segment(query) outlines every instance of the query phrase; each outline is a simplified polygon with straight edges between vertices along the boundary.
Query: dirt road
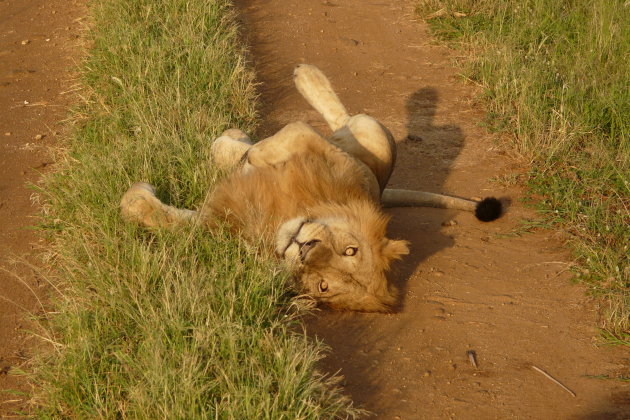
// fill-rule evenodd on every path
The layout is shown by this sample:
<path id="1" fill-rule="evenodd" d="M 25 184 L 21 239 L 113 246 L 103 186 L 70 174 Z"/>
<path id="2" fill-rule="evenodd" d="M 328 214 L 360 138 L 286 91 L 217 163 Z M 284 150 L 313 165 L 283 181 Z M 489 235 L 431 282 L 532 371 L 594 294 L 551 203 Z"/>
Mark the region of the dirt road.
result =
<path id="1" fill-rule="evenodd" d="M 331 352 L 321 365 L 329 373 L 340 371 L 345 377 L 345 388 L 357 404 L 375 413 L 378 419 L 630 419 L 630 384 L 594 379 L 588 376 L 628 374 L 629 361 L 624 349 L 597 346 L 597 310 L 582 288 L 571 284 L 567 270 L 571 260 L 562 243 L 552 232 L 514 234 L 522 217 L 536 217 L 520 204 L 523 191 L 497 179 L 509 180 L 525 170 L 509 157 L 482 126 L 483 114 L 475 103 L 476 88 L 462 83 L 451 63 L 457 54 L 431 42 L 424 25 L 414 20 L 411 2 L 260 0 L 239 0 L 239 7 L 261 84 L 263 124 L 258 135 L 263 138 L 294 119 L 306 121 L 327 134 L 323 121 L 293 89 L 291 76 L 294 65 L 305 62 L 319 66 L 328 75 L 351 113 L 367 112 L 389 127 L 399 143 L 399 160 L 390 185 L 476 197 L 495 194 L 511 202 L 506 215 L 496 223 L 482 224 L 468 214 L 426 209 L 392 209 L 391 236 L 410 240 L 413 253 L 398 265 L 392 279 L 402 291 L 402 305 L 394 315 L 341 314 L 324 311 L 309 321 L 309 330 L 331 346 Z M 543 369 L 575 392 L 575 397 L 531 367 Z M 474 351 L 478 367 L 471 366 L 468 351 Z"/>
<path id="2" fill-rule="evenodd" d="M 39 299 L 45 296 L 45 284 L 32 266 L 40 265 L 37 250 L 40 240 L 29 227 L 34 225 L 38 207 L 32 203 L 33 190 L 28 188 L 28 183 L 37 183 L 40 174 L 54 164 L 48 149 L 55 141 L 63 129 L 60 121 L 68 116 L 67 105 L 71 102 L 73 85 L 72 70 L 79 52 L 78 41 L 82 25 L 80 17 L 85 15 L 84 1 L 54 0 L 0 0 L 0 418 L 23 409 L 28 396 L 6 390 L 29 391 L 25 380 L 9 372 L 29 361 L 34 340 L 24 330 L 33 328 L 24 318 L 29 314 L 42 314 Z"/>

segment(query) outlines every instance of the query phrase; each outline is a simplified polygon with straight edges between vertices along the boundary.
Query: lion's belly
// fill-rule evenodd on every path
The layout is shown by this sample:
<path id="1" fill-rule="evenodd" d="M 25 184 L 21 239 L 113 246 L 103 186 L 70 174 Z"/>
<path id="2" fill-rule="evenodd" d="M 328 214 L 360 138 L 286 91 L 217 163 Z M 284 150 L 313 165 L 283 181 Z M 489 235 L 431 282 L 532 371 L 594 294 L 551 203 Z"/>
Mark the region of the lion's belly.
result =
<path id="1" fill-rule="evenodd" d="M 306 156 L 302 155 L 293 158 L 275 167 L 252 168 L 245 172 L 234 173 L 216 186 L 203 210 L 211 212 L 213 217 L 217 217 L 229 223 L 232 228 L 251 240 L 271 240 L 274 233 L 280 224 L 295 217 L 309 217 L 309 208 L 323 202 L 332 203 L 344 203 L 351 199 L 366 199 L 372 200 L 361 184 L 362 180 L 357 170 L 350 165 L 332 168 L 329 162 L 322 158 L 310 155 Z"/>

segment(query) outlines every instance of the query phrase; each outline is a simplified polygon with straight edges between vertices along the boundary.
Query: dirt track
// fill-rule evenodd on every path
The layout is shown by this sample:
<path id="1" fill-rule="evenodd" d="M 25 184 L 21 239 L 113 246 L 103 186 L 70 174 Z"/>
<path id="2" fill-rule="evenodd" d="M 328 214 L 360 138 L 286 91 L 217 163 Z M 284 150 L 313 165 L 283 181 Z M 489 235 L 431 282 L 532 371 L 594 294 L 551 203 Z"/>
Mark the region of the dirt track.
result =
<path id="1" fill-rule="evenodd" d="M 392 278 L 404 296 L 398 313 L 390 316 L 323 312 L 309 321 L 309 330 L 331 346 L 331 353 L 321 365 L 329 373 L 340 371 L 345 377 L 345 387 L 356 403 L 375 413 L 379 419 L 433 419 L 454 418 L 477 419 L 630 419 L 630 385 L 619 382 L 595 380 L 585 375 L 627 373 L 629 363 L 621 348 L 596 347 L 596 310 L 581 288 L 571 284 L 566 271 L 571 259 L 552 232 L 512 235 L 521 218 L 535 216 L 520 206 L 521 189 L 490 181 L 494 177 L 523 173 L 523 169 L 493 142 L 493 136 L 480 127 L 484 115 L 475 105 L 476 88 L 463 84 L 451 64 L 455 53 L 432 43 L 423 24 L 413 20 L 412 2 L 367 2 L 360 0 L 305 2 L 297 0 L 237 1 L 252 48 L 253 60 L 260 79 L 264 121 L 258 137 L 269 135 L 288 122 L 304 119 L 323 132 L 328 132 L 320 117 L 301 99 L 291 84 L 292 66 L 302 62 L 318 65 L 330 78 L 351 113 L 368 112 L 389 127 L 399 142 L 399 160 L 390 185 L 467 196 L 497 195 L 512 203 L 506 215 L 498 222 L 483 225 L 468 214 L 424 209 L 392 209 L 391 236 L 410 240 L 413 253 L 397 266 Z M 577 394 L 576 398 L 531 368 L 532 364 L 551 373 Z M 475 351 L 479 367 L 475 369 L 468 361 L 467 350 Z"/>
<path id="2" fill-rule="evenodd" d="M 513 201 L 503 220 L 483 225 L 467 214 L 421 209 L 394 209 L 390 235 L 412 241 L 412 254 L 398 265 L 392 279 L 402 291 L 402 304 L 397 314 L 385 316 L 323 312 L 309 321 L 309 329 L 330 344 L 332 351 L 321 367 L 330 373 L 339 370 L 346 377 L 345 388 L 358 404 L 376 413 L 379 419 L 431 419 L 454 418 L 479 419 L 630 419 L 630 386 L 625 383 L 592 379 L 585 375 L 628 373 L 628 357 L 621 348 L 596 347 L 596 310 L 581 288 L 571 285 L 565 271 L 570 261 L 559 240 L 548 231 L 520 236 L 508 235 L 527 212 L 519 205 L 520 190 L 489 181 L 493 176 L 518 174 L 523 169 L 507 157 L 479 125 L 484 116 L 474 104 L 475 88 L 462 84 L 451 65 L 453 53 L 430 42 L 423 25 L 412 20 L 411 2 L 367 2 L 359 0 L 310 2 L 295 0 L 240 1 L 239 5 L 260 78 L 264 120 L 258 136 L 270 134 L 287 122 L 302 119 L 327 132 L 319 117 L 295 92 L 290 77 L 293 66 L 301 61 L 316 64 L 326 72 L 351 112 L 367 112 L 384 122 L 400 142 L 398 165 L 391 183 L 395 186 L 445 192 L 465 196 L 497 195 Z M 77 50 L 83 1 L 39 0 L 0 0 L 0 192 L 0 250 L 3 257 L 15 256 L 33 262 L 36 237 L 26 229 L 34 212 L 25 183 L 37 181 L 38 173 L 52 162 L 44 149 L 53 142 L 65 112 L 72 84 L 70 69 Z M 24 283 L 0 271 L 0 389 L 28 389 L 23 381 L 5 372 L 27 359 L 32 345 L 25 341 L 23 311 L 37 312 L 38 302 L 26 284 L 38 293 L 42 284 L 27 266 L 10 264 L 4 258 L 0 265 L 20 275 Z M 24 397 L 1 393 L 0 416 L 23 407 Z M 546 370 L 578 394 L 575 398 L 533 370 L 531 364 Z M 465 352 L 475 350 L 479 368 L 472 368 Z"/>
<path id="3" fill-rule="evenodd" d="M 67 105 L 71 102 L 73 81 L 71 71 L 79 53 L 78 40 L 82 25 L 80 17 L 85 15 L 84 1 L 52 0 L 0 0 L 0 418 L 24 407 L 27 396 L 3 392 L 9 389 L 29 391 L 23 378 L 9 374 L 10 370 L 23 365 L 30 357 L 34 340 L 29 338 L 24 329 L 33 329 L 24 318 L 28 314 L 40 314 L 41 307 L 37 300 L 45 294 L 45 284 L 30 265 L 40 265 L 36 249 L 40 242 L 29 226 L 33 225 L 37 208 L 31 201 L 32 190 L 27 187 L 27 183 L 36 183 L 40 174 L 54 163 L 47 149 L 54 144 L 62 129 L 61 120 L 67 117 Z"/>

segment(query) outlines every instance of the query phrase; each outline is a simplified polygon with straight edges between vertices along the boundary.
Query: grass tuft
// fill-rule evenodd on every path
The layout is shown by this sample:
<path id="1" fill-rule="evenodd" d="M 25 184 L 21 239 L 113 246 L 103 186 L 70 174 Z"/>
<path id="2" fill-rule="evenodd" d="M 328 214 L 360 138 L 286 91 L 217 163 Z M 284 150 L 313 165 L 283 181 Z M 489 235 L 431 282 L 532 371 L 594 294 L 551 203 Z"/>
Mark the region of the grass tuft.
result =
<path id="1" fill-rule="evenodd" d="M 482 86 L 491 128 L 510 133 L 514 147 L 532 164 L 527 181 L 533 194 L 543 195 L 537 207 L 549 224 L 566 229 L 581 266 L 575 273 L 602 302 L 602 327 L 608 340 L 630 345 L 630 180 L 630 37 L 630 7 L 627 1 L 589 0 L 530 0 L 522 1 L 424 0 L 418 5 L 417 12 L 427 19 L 433 31 L 453 46 L 472 50 L 470 59 L 464 64 L 465 76 Z"/>
<path id="2" fill-rule="evenodd" d="M 256 99 L 251 71 L 246 66 L 230 1 L 180 0 L 107 0 L 92 3 L 91 49 L 83 67 L 86 102 L 77 110 L 76 129 L 56 171 L 47 176 L 42 193 L 48 201 L 42 227 L 51 237 L 50 258 L 58 271 L 51 281 L 57 291 L 50 320 L 42 321 L 54 350 L 38 361 L 33 378 L 38 388 L 35 400 L 38 418 L 135 418 L 308 419 L 353 417 L 361 413 L 339 391 L 336 378 L 324 377 L 314 369 L 324 347 L 303 334 L 287 280 L 271 259 L 221 231 L 210 233 L 191 226 L 176 232 L 142 229 L 122 222 L 117 206 L 122 194 L 135 180 L 155 184 L 161 199 L 176 206 L 193 208 L 201 203 L 218 174 L 207 159 L 210 141 L 229 126 L 251 131 L 256 124 Z"/>

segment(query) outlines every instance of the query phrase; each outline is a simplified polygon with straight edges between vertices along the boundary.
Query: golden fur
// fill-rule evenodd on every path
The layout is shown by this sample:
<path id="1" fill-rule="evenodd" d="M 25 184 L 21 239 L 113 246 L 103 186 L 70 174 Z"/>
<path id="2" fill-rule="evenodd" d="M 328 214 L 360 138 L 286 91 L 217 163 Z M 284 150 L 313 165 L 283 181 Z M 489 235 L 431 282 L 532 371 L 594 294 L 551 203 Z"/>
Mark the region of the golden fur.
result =
<path id="1" fill-rule="evenodd" d="M 320 154 L 296 155 L 277 168 L 262 168 L 245 174 L 235 173 L 216 187 L 202 210 L 202 219 L 211 222 L 217 218 L 227 221 L 233 230 L 251 241 L 262 239 L 264 243 L 274 247 L 277 255 L 284 258 L 296 276 L 300 278 L 305 292 L 334 308 L 370 311 L 386 311 L 395 301 L 393 292 L 388 288 L 385 273 L 391 260 L 407 253 L 405 242 L 387 240 L 384 235 L 388 219 L 370 197 L 368 192 L 356 182 L 358 169 L 349 164 L 337 166 L 338 171 L 329 171 L 333 164 Z M 287 235 L 277 244 L 276 237 L 282 225 L 291 220 L 308 221 L 313 224 L 319 223 L 320 231 L 315 230 L 308 236 L 293 239 L 303 244 L 316 240 L 318 244 L 304 256 L 298 255 L 298 243 L 292 256 L 285 251 L 296 232 L 290 227 Z M 354 256 L 343 255 L 349 245 L 359 249 Z M 334 226 L 325 236 L 321 230 L 327 228 Z"/>
<path id="2" fill-rule="evenodd" d="M 324 75 L 315 66 L 301 65 L 296 68 L 295 81 L 297 88 L 312 106 L 322 114 L 334 132 L 328 140 L 304 123 L 290 123 L 273 136 L 252 145 L 246 133 L 236 129 L 228 130 L 212 144 L 214 163 L 232 173 L 216 185 L 199 212 L 174 208 L 158 201 L 150 184 L 135 183 L 122 198 L 121 208 L 124 218 L 149 226 L 172 227 L 195 220 L 211 229 L 218 221 L 225 222 L 233 231 L 253 243 L 262 243 L 284 261 L 305 293 L 336 309 L 367 311 L 389 311 L 396 300 L 395 293 L 385 277 L 391 261 L 408 253 L 407 242 L 385 238 L 388 219 L 381 211 L 382 198 L 396 205 L 425 205 L 473 210 L 476 202 L 433 194 L 400 190 L 384 190 L 393 168 L 396 154 L 396 145 L 389 131 L 377 121 L 366 115 L 349 116 Z"/>

